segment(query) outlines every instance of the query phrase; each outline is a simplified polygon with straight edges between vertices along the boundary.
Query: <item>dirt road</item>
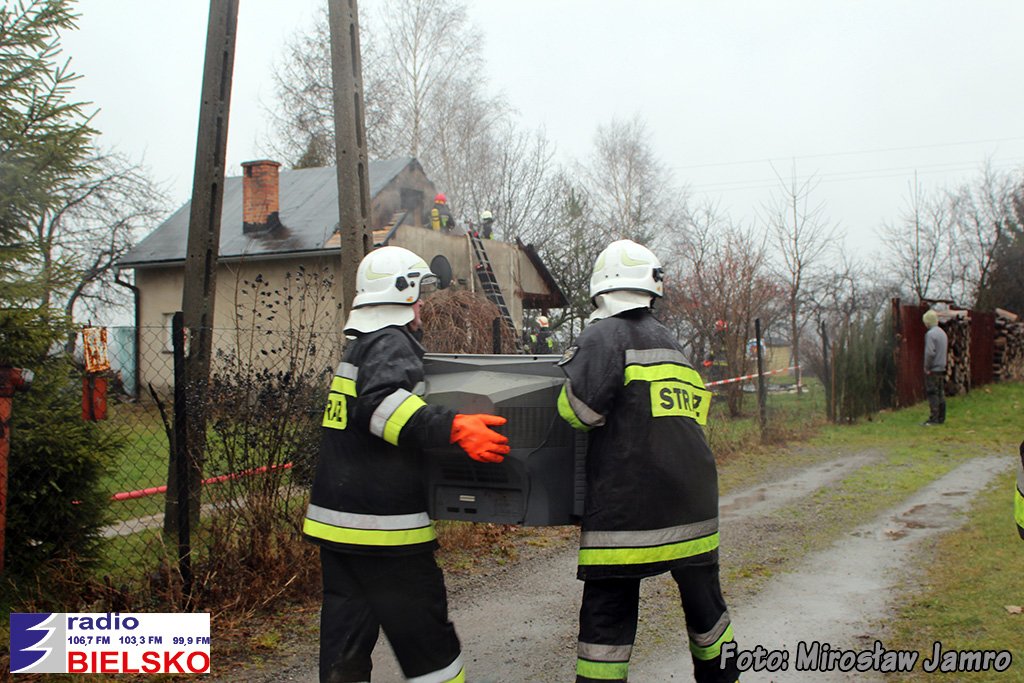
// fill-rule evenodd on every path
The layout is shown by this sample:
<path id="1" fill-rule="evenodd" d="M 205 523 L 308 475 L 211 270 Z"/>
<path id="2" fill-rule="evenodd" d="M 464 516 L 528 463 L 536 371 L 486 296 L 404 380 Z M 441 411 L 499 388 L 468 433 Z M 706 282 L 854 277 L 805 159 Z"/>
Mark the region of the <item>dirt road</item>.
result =
<path id="1" fill-rule="evenodd" d="M 958 514 L 994 477 L 1008 473 L 1011 463 L 1007 458 L 981 457 L 967 462 L 864 525 L 842 535 L 833 545 L 802 560 L 798 569 L 764 581 L 739 579 L 724 585 L 740 647 L 789 652 L 789 671 L 744 673 L 743 682 L 872 680 L 864 674 L 801 673 L 794 671 L 796 643 L 818 641 L 840 650 L 870 650 L 890 605 L 891 589 L 914 568 L 915 550 L 961 522 Z M 462 639 L 469 683 L 558 683 L 574 679 L 577 614 L 583 584 L 575 580 L 576 540 L 570 535 L 547 547 L 527 549 L 520 560 L 481 575 L 448 577 L 452 618 Z M 760 553 L 784 551 L 793 528 L 792 505 L 880 458 L 880 453 L 868 451 L 836 457 L 803 469 L 778 474 L 775 480 L 724 496 L 721 501 L 722 567 Z M 643 583 L 640 624 L 629 679 L 638 683 L 693 680 L 676 586 L 664 576 Z M 315 643 L 310 643 L 263 670 L 248 670 L 214 678 L 219 681 L 317 681 Z M 374 682 L 397 683 L 404 680 L 383 638 L 375 653 Z M 798 524 L 814 526 L 813 514 Z"/>

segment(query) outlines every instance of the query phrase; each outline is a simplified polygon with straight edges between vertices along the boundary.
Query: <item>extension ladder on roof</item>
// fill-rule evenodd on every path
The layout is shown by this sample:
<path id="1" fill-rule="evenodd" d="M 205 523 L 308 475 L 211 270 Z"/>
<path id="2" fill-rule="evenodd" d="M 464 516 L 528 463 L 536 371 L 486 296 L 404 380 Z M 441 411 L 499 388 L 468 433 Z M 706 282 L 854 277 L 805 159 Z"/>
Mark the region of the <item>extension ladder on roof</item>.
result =
<path id="1" fill-rule="evenodd" d="M 472 246 L 476 261 L 475 269 L 477 278 L 486 297 L 498 307 L 501 318 L 511 334 L 517 353 L 525 353 L 525 347 L 522 339 L 517 332 L 504 297 L 494 273 L 490 260 L 481 238 L 470 230 L 468 237 Z"/>

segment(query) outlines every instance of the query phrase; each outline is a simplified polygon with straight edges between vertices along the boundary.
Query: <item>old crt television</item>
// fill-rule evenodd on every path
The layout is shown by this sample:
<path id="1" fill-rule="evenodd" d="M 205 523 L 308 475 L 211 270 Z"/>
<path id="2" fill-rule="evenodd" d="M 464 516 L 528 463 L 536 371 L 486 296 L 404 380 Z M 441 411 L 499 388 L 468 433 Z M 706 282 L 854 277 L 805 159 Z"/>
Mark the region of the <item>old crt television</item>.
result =
<path id="1" fill-rule="evenodd" d="M 496 429 L 508 437 L 511 450 L 502 463 L 481 463 L 470 458 L 457 446 L 426 451 L 430 511 L 433 518 L 534 526 L 573 525 L 582 516 L 585 485 L 584 462 L 587 436 L 571 428 L 557 413 L 557 399 L 565 378 L 557 364 L 558 355 L 468 355 L 426 354 L 424 362 L 427 403 L 446 406 L 460 413 L 489 413 L 507 417 L 508 423 Z"/>

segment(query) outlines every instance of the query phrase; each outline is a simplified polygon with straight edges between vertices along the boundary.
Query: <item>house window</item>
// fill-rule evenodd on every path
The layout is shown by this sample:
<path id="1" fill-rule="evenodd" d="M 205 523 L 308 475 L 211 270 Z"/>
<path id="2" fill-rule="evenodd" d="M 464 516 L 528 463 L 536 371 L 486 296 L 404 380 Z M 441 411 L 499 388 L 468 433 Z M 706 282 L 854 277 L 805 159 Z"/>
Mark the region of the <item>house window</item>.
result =
<path id="1" fill-rule="evenodd" d="M 175 313 L 163 313 L 164 329 L 164 351 L 168 353 L 173 353 L 173 318 Z M 186 358 L 189 354 L 189 341 L 188 328 L 185 329 L 185 346 L 184 351 Z"/>
<path id="2" fill-rule="evenodd" d="M 172 324 L 174 313 L 163 313 L 164 326 L 164 351 L 169 353 L 173 351 L 173 345 Z"/>

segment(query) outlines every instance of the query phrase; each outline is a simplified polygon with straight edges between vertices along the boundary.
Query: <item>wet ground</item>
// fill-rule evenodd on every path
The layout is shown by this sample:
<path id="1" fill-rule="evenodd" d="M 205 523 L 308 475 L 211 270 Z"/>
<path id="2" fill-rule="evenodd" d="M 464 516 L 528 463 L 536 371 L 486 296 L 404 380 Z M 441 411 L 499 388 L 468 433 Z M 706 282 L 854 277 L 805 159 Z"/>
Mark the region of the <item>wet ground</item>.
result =
<path id="1" fill-rule="evenodd" d="M 818 651 L 871 649 L 890 608 L 894 587 L 916 568 L 915 555 L 939 534 L 962 523 L 960 513 L 994 477 L 1007 474 L 1012 463 L 1008 458 L 982 457 L 967 462 L 864 525 L 844 534 L 830 547 L 805 558 L 798 570 L 781 574 L 750 590 L 726 591 L 739 646 L 749 650 L 758 645 L 789 657 L 787 670 L 744 673 L 743 683 L 770 681 L 867 681 L 872 675 L 795 671 L 798 644 L 819 642 Z M 572 533 L 551 545 L 524 553 L 520 560 L 482 575 L 449 577 L 451 616 L 462 640 L 468 683 L 550 683 L 574 680 L 577 615 L 583 585 L 575 579 L 576 548 Z M 777 480 L 722 497 L 720 502 L 724 565 L 733 554 L 768 544 L 784 545 L 785 524 L 771 521 L 772 514 L 878 460 L 880 453 L 868 451 L 839 457 L 779 476 Z M 641 683 L 693 679 L 675 585 L 663 577 L 643 582 L 640 625 L 629 680 Z M 276 660 L 272 670 L 245 670 L 211 678 L 220 681 L 316 681 L 316 643 L 307 643 L 289 656 Z M 383 637 L 375 653 L 374 682 L 395 683 L 404 680 Z M 750 520 L 765 520 L 762 526 Z"/>

